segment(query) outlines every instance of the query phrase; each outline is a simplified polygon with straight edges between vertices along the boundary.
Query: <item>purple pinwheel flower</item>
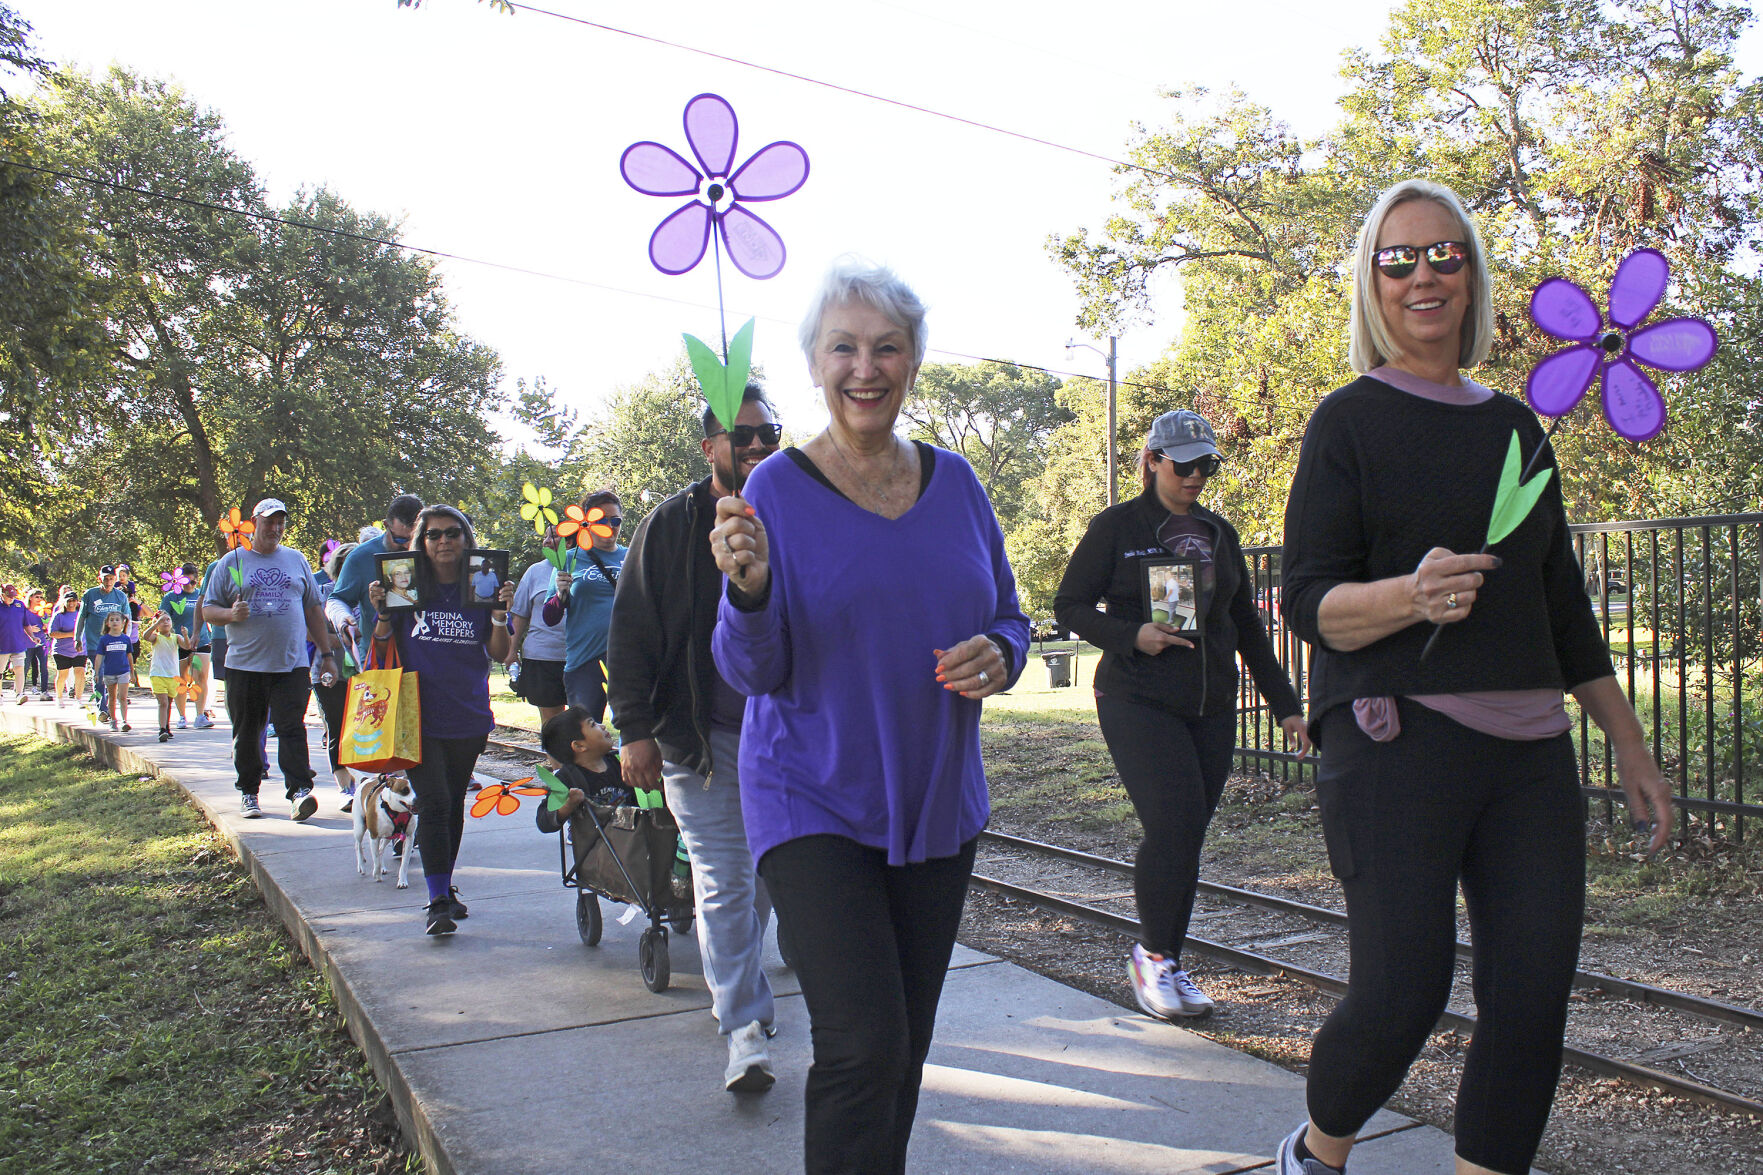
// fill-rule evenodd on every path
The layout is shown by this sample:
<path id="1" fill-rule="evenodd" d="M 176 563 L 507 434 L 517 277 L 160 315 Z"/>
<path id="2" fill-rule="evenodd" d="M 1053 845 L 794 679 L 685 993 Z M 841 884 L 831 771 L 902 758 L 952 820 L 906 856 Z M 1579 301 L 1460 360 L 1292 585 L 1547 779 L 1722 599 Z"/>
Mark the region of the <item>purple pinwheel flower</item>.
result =
<path id="1" fill-rule="evenodd" d="M 745 275 L 763 281 L 782 270 L 786 254 L 781 236 L 744 204 L 780 199 L 797 191 L 807 179 L 809 164 L 805 151 L 795 142 L 777 141 L 762 148 L 737 169 L 733 169 L 738 131 L 736 116 L 728 101 L 708 92 L 693 97 L 684 108 L 684 129 L 698 168 L 663 144 L 650 141 L 634 143 L 621 156 L 620 170 L 627 184 L 642 193 L 664 197 L 688 196 L 693 198 L 664 219 L 653 233 L 649 245 L 650 260 L 663 274 L 680 275 L 694 268 L 705 254 L 714 221 L 732 263 Z"/>
<path id="2" fill-rule="evenodd" d="M 1712 326 L 1697 318 L 1675 318 L 1636 329 L 1662 299 L 1669 279 L 1669 261 L 1657 250 L 1640 248 L 1622 260 L 1611 282 L 1607 322 L 1584 289 L 1566 279 L 1552 278 L 1542 283 L 1532 295 L 1530 313 L 1537 325 L 1552 337 L 1577 344 L 1548 356 L 1535 367 L 1526 383 L 1526 396 L 1539 415 L 1560 418 L 1573 410 L 1602 370 L 1602 408 L 1611 427 L 1628 441 L 1641 442 L 1656 436 L 1666 425 L 1666 407 L 1657 387 L 1636 363 L 1671 372 L 1693 371 L 1710 361 L 1719 340 Z"/>

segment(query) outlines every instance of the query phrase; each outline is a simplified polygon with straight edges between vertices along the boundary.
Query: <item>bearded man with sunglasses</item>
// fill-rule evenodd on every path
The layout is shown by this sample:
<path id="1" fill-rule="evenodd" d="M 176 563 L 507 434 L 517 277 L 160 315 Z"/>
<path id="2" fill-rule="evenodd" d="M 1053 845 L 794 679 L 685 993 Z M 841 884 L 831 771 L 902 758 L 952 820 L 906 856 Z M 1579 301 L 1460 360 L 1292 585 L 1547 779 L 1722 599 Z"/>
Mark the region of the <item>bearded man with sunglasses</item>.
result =
<path id="1" fill-rule="evenodd" d="M 1205 1015 L 1214 1004 L 1179 965 L 1195 897 L 1204 836 L 1230 770 L 1235 742 L 1239 652 L 1280 725 L 1303 755 L 1310 748 L 1300 705 L 1261 620 L 1237 532 L 1225 518 L 1197 504 L 1209 478 L 1223 466 L 1211 426 L 1195 411 L 1167 412 L 1155 420 L 1138 463 L 1144 492 L 1095 516 L 1069 561 L 1053 606 L 1059 623 L 1104 651 L 1094 679 L 1098 719 L 1111 755 L 1144 830 L 1135 865 L 1135 892 L 1143 938 L 1131 948 L 1129 972 L 1139 1004 L 1150 1015 L 1166 1019 Z M 1156 609 L 1169 585 L 1179 585 L 1182 609 Z"/>
<path id="2" fill-rule="evenodd" d="M 764 1090 L 774 1082 L 766 1043 L 774 1018 L 773 994 L 763 970 L 763 939 L 771 908 L 747 841 L 738 774 L 739 739 L 746 699 L 720 678 L 710 647 L 723 583 L 709 544 L 716 502 L 744 485 L 753 468 L 778 450 L 782 431 L 759 385 L 749 384 L 732 434 L 706 409 L 701 447 L 712 473 L 662 502 L 638 527 L 623 566 L 613 610 L 607 661 L 611 706 L 622 737 L 621 762 L 625 783 L 648 790 L 662 784 L 692 861 L 700 951 L 716 1017 L 729 1045 L 724 1087 L 732 1092 Z"/>

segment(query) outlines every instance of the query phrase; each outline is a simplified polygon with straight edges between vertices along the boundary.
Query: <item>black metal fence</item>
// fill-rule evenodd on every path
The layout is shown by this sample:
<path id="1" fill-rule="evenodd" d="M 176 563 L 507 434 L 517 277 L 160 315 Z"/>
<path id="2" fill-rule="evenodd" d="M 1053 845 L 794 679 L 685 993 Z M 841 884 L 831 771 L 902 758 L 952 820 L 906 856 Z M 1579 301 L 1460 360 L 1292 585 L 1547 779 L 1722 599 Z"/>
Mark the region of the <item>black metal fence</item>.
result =
<path id="1" fill-rule="evenodd" d="M 1763 814 L 1763 699 L 1763 513 L 1577 525 L 1571 528 L 1592 605 L 1608 640 L 1619 681 L 1636 709 L 1656 757 L 1675 787 L 1679 834 L 1743 842 L 1748 821 Z M 1289 780 L 1314 767 L 1299 762 L 1245 673 L 1240 706 L 1238 754 Z M 1279 611 L 1279 547 L 1245 548 L 1262 613 L 1281 659 L 1304 694 L 1311 649 L 1287 629 Z M 1621 797 L 1611 747 L 1569 696 L 1579 754 L 1582 791 L 1614 821 Z"/>

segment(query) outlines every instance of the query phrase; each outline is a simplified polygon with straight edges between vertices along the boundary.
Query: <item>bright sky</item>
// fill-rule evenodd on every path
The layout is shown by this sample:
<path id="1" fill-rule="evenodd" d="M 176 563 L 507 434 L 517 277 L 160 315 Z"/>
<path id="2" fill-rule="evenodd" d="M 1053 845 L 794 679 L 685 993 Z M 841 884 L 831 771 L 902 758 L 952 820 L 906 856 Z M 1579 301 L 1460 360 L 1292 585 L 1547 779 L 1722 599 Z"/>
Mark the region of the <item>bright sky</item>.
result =
<path id="1" fill-rule="evenodd" d="M 724 265 L 730 330 L 757 314 L 756 356 L 793 432 L 808 433 L 825 421 L 794 338 L 811 290 L 832 258 L 849 250 L 893 266 L 928 302 L 931 361 L 1000 358 L 1101 377 L 1106 365 L 1093 351 L 1065 352 L 1078 304 L 1070 281 L 1043 249 L 1047 234 L 1102 225 L 1116 181 L 1107 163 L 797 80 L 525 10 L 509 17 L 471 0 L 429 0 L 416 11 L 378 0 L 13 0 L 36 29 L 40 53 L 60 63 L 98 71 L 113 61 L 177 82 L 226 119 L 235 148 L 256 167 L 279 202 L 301 186 L 329 185 L 355 206 L 402 218 L 406 243 L 570 278 L 558 281 L 449 260 L 441 266 L 463 330 L 501 352 L 507 378 L 544 376 L 561 400 L 588 413 L 613 389 L 672 362 L 683 330 L 717 341 L 715 278 L 710 259 L 680 278 L 652 270 L 645 249 L 654 226 L 682 201 L 641 196 L 622 183 L 617 161 L 630 142 L 653 138 L 689 156 L 680 120 L 687 99 L 706 90 L 728 98 L 741 122 L 737 162 L 772 140 L 793 139 L 808 150 L 812 172 L 801 192 L 754 209 L 783 235 L 790 259 L 779 277 L 758 283 Z M 1062 0 L 779 0 L 747 6 L 703 0 L 618 5 L 552 0 L 554 11 L 1118 158 L 1133 124 L 1165 121 L 1158 87 L 1240 87 L 1308 136 L 1334 123 L 1342 49 L 1376 44 L 1391 6 L 1388 0 L 1240 0 L 1232 4 Z M 1172 288 L 1155 323 L 1120 339 L 1121 374 L 1160 355 L 1180 324 Z"/>

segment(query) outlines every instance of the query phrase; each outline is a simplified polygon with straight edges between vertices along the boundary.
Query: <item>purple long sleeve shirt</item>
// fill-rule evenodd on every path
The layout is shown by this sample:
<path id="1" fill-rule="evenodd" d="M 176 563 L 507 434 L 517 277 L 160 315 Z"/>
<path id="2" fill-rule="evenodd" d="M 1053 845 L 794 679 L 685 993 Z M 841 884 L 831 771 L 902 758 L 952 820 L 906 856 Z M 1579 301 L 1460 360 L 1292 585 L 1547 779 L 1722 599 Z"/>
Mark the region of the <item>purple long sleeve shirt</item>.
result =
<path id="1" fill-rule="evenodd" d="M 1030 634 L 994 512 L 970 466 L 958 455 L 938 449 L 930 483 L 910 510 L 895 521 L 864 510 L 822 484 L 785 456 L 763 462 L 744 489 L 770 539 L 771 588 L 766 608 L 750 613 L 735 608 L 724 593 L 712 642 L 716 664 L 728 683 L 748 697 L 739 756 L 743 814 L 755 861 L 775 845 L 804 836 L 832 833 L 884 851 L 891 866 L 950 856 L 984 827 L 990 814 L 978 732 L 981 704 L 944 689 L 936 679 L 935 652 L 986 633 L 1008 645 L 1012 682 L 1022 671 Z"/>

